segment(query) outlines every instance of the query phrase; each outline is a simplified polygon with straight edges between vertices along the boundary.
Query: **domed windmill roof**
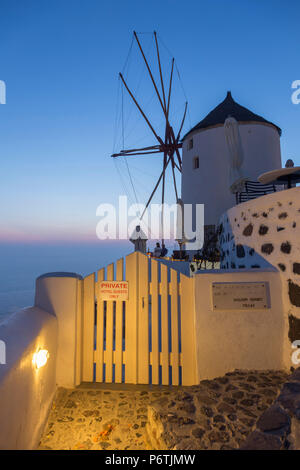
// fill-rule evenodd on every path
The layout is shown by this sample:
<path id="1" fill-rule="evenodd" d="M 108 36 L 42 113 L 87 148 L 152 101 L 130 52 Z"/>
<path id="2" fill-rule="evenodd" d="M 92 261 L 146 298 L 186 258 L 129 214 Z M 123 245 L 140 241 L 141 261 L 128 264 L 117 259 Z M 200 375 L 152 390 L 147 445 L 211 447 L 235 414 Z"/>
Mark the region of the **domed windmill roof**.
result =
<path id="1" fill-rule="evenodd" d="M 281 134 L 281 129 L 273 123 L 260 116 L 256 114 L 244 107 L 235 102 L 229 90 L 225 99 L 215 108 L 202 120 L 198 124 L 188 131 L 182 139 L 183 140 L 192 132 L 199 129 L 203 129 L 211 127 L 218 125 L 223 125 L 227 117 L 231 116 L 235 118 L 239 122 L 256 122 L 268 124 L 274 126 L 277 130 L 280 136 Z"/>

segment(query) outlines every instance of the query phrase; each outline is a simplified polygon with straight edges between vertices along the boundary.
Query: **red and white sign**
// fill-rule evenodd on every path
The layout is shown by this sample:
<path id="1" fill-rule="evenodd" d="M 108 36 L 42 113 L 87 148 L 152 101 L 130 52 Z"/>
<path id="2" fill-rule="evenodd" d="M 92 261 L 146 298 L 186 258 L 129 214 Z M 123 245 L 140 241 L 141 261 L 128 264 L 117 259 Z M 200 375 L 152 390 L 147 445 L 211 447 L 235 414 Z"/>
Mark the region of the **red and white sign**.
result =
<path id="1" fill-rule="evenodd" d="M 101 281 L 100 284 L 99 288 L 100 300 L 104 301 L 109 300 L 117 300 L 121 301 L 129 299 L 128 298 L 128 281 Z"/>

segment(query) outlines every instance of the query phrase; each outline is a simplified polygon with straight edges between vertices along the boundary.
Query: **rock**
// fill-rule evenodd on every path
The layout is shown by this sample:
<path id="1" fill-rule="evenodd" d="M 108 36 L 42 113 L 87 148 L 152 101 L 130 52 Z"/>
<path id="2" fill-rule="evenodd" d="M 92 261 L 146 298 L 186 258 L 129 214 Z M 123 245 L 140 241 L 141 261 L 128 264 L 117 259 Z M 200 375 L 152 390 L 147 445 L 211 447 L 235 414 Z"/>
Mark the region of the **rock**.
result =
<path id="1" fill-rule="evenodd" d="M 271 397 L 275 397 L 276 396 L 276 392 L 272 391 L 274 390 L 269 389 L 265 389 L 260 392 L 264 395 Z"/>
<path id="2" fill-rule="evenodd" d="M 244 392 L 239 390 L 239 391 L 234 392 L 232 393 L 232 397 L 236 399 L 240 399 L 244 397 Z"/>
<path id="3" fill-rule="evenodd" d="M 223 398 L 224 402 L 225 402 L 231 405 L 235 405 L 237 402 L 237 400 L 231 397 L 225 397 Z"/>
<path id="4" fill-rule="evenodd" d="M 284 385 L 283 389 L 282 393 L 280 395 L 277 399 L 281 406 L 293 414 L 298 415 L 300 414 L 300 394 L 298 393 L 290 393 L 288 388 L 284 388 L 285 387 Z"/>
<path id="5" fill-rule="evenodd" d="M 249 375 L 247 379 L 248 382 L 257 382 L 258 379 L 257 376 L 251 375 Z"/>
<path id="6" fill-rule="evenodd" d="M 244 415 L 254 418 L 258 417 L 256 415 L 256 414 L 253 413 L 253 412 L 246 408 L 240 406 L 240 407 L 237 408 L 242 411 Z"/>
<path id="7" fill-rule="evenodd" d="M 217 423 L 223 423 L 225 422 L 225 418 L 221 415 L 215 415 L 213 419 L 214 422 Z"/>
<path id="8" fill-rule="evenodd" d="M 294 382 L 288 382 L 286 383 L 285 383 L 282 389 L 282 393 L 300 393 L 300 383 Z"/>
<path id="9" fill-rule="evenodd" d="M 185 393 L 182 398 L 182 400 L 189 401 L 193 401 L 193 396 L 191 394 Z"/>
<path id="10" fill-rule="evenodd" d="M 217 400 L 214 398 L 207 396 L 209 395 L 203 394 L 198 394 L 197 397 L 198 402 L 202 405 L 213 405 L 217 403 Z"/>
<path id="11" fill-rule="evenodd" d="M 147 408 L 146 407 L 142 407 L 142 408 L 137 409 L 137 412 L 138 414 L 142 413 L 143 414 L 147 413 Z"/>
<path id="12" fill-rule="evenodd" d="M 195 428 L 194 430 L 193 428 L 192 434 L 195 438 L 200 439 L 204 436 L 205 432 L 205 430 L 201 428 Z"/>
<path id="13" fill-rule="evenodd" d="M 98 417 L 99 415 L 99 411 L 97 410 L 85 410 L 83 413 L 84 416 L 87 417 Z"/>
<path id="14" fill-rule="evenodd" d="M 218 443 L 224 443 L 228 442 L 230 438 L 228 434 L 229 433 L 213 430 L 215 431 L 210 432 L 208 436 L 211 443 L 217 442 Z"/>
<path id="15" fill-rule="evenodd" d="M 235 385 L 231 384 L 229 384 L 225 389 L 226 392 L 230 391 L 237 390 L 237 387 Z"/>
<path id="16" fill-rule="evenodd" d="M 72 400 L 69 399 L 64 406 L 64 408 L 77 408 L 77 407 L 76 403 Z"/>
<path id="17" fill-rule="evenodd" d="M 234 450 L 235 448 L 226 444 L 225 444 L 221 446 L 221 450 Z"/>
<path id="18" fill-rule="evenodd" d="M 168 408 L 173 408 L 176 404 L 176 402 L 172 400 L 168 405 Z"/>
<path id="19" fill-rule="evenodd" d="M 189 414 L 194 414 L 196 410 L 196 406 L 195 408 L 194 404 L 190 403 L 185 403 L 184 405 L 179 407 L 179 410 L 181 410 Z"/>
<path id="20" fill-rule="evenodd" d="M 249 224 L 244 228 L 243 233 L 244 236 L 251 236 L 253 231 L 253 226 L 251 223 Z"/>
<path id="21" fill-rule="evenodd" d="M 248 391 L 252 392 L 250 391 L 255 391 L 255 387 L 247 383 L 239 383 L 240 388 L 242 388 L 244 390 Z"/>
<path id="22" fill-rule="evenodd" d="M 173 450 L 197 450 L 197 444 L 191 439 L 184 439 L 177 443 L 175 449 Z"/>
<path id="23" fill-rule="evenodd" d="M 275 436 L 271 434 L 265 434 L 259 431 L 255 431 L 249 435 L 244 443 L 240 447 L 241 450 L 280 450 L 282 447 L 282 443 L 279 437 Z"/>
<path id="24" fill-rule="evenodd" d="M 242 417 L 241 419 L 240 417 L 240 421 L 248 427 L 251 428 L 255 425 L 255 419 L 251 418 L 246 418 Z"/>
<path id="25" fill-rule="evenodd" d="M 64 416 L 66 417 L 58 418 L 57 417 L 57 421 L 60 422 L 70 422 L 74 420 L 74 418 L 70 416 Z"/>
<path id="26" fill-rule="evenodd" d="M 258 405 L 257 408 L 257 410 L 261 411 L 265 411 L 268 407 L 265 405 Z"/>
<path id="27" fill-rule="evenodd" d="M 110 447 L 110 443 L 108 442 L 100 442 L 100 447 L 104 450 L 108 449 Z"/>
<path id="28" fill-rule="evenodd" d="M 156 404 L 162 407 L 163 407 L 167 406 L 168 402 L 169 401 L 167 397 L 162 397 L 164 398 L 161 398 L 153 403 Z"/>
<path id="29" fill-rule="evenodd" d="M 212 409 L 212 408 L 204 406 L 200 408 L 202 409 L 201 410 L 204 415 L 205 413 L 205 416 L 210 417 L 212 417 L 214 414 L 213 410 Z"/>
<path id="30" fill-rule="evenodd" d="M 295 370 L 290 378 L 290 380 L 294 381 L 298 382 L 296 381 L 300 382 L 300 367 Z"/>
<path id="31" fill-rule="evenodd" d="M 256 401 L 261 399 L 262 397 L 258 394 L 251 394 L 250 397 L 251 399 Z"/>
<path id="32" fill-rule="evenodd" d="M 217 379 L 218 382 L 222 384 L 228 384 L 229 380 L 227 377 L 221 377 Z"/>
<path id="33" fill-rule="evenodd" d="M 228 404 L 224 402 L 221 403 L 221 404 L 217 406 L 217 409 L 219 413 L 234 413 L 235 409 L 235 408 Z"/>
<path id="34" fill-rule="evenodd" d="M 187 417 L 179 417 L 178 422 L 179 424 L 190 425 L 195 424 L 195 421 Z"/>
<path id="35" fill-rule="evenodd" d="M 229 414 L 228 417 L 229 420 L 232 421 L 236 421 L 237 419 L 237 415 L 235 414 Z"/>
<path id="36" fill-rule="evenodd" d="M 249 399 L 244 399 L 240 401 L 242 402 L 240 403 L 244 406 L 248 406 L 246 407 L 251 406 L 249 407 L 253 406 L 254 403 L 253 400 Z"/>
<path id="37" fill-rule="evenodd" d="M 261 415 L 257 423 L 257 428 L 264 432 L 267 431 L 269 432 L 281 429 L 283 427 L 290 427 L 290 418 L 286 412 L 283 409 L 276 405 L 273 405 Z"/>
<path id="38" fill-rule="evenodd" d="M 214 381 L 204 380 L 201 382 L 201 386 L 202 385 L 208 386 L 206 387 L 212 390 L 217 390 L 217 391 L 221 389 L 220 385 L 216 382 Z"/>

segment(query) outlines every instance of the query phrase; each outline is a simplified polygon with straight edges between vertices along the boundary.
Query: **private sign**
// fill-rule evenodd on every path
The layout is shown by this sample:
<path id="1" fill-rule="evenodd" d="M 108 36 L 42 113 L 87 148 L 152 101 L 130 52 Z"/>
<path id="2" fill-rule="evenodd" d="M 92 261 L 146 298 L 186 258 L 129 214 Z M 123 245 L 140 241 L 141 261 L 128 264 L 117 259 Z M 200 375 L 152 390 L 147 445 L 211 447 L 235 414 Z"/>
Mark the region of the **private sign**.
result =
<path id="1" fill-rule="evenodd" d="M 104 301 L 111 300 L 118 300 L 122 301 L 128 299 L 128 281 L 101 281 L 100 284 L 99 288 L 100 300 Z"/>

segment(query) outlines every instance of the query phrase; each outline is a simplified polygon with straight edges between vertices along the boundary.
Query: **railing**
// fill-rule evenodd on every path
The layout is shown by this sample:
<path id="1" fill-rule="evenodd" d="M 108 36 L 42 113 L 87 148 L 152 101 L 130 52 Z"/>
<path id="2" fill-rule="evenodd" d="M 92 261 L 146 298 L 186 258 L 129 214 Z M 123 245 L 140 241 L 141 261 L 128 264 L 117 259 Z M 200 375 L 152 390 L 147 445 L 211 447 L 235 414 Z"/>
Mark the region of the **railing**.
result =
<path id="1" fill-rule="evenodd" d="M 271 184 L 267 185 L 264 185 L 258 182 L 246 181 L 245 184 L 245 191 L 235 193 L 236 197 L 236 204 L 239 204 L 245 202 L 249 200 L 255 199 L 264 195 L 270 194 L 274 192 L 276 192 L 276 186 Z"/>
<path id="2" fill-rule="evenodd" d="M 216 232 L 212 234 L 204 244 L 204 245 L 198 256 L 196 254 L 194 257 L 194 263 L 191 264 L 191 271 L 195 272 L 199 270 L 216 269 L 220 269 L 220 253 L 218 247 L 217 247 L 220 230 L 221 229 L 217 228 Z"/>

